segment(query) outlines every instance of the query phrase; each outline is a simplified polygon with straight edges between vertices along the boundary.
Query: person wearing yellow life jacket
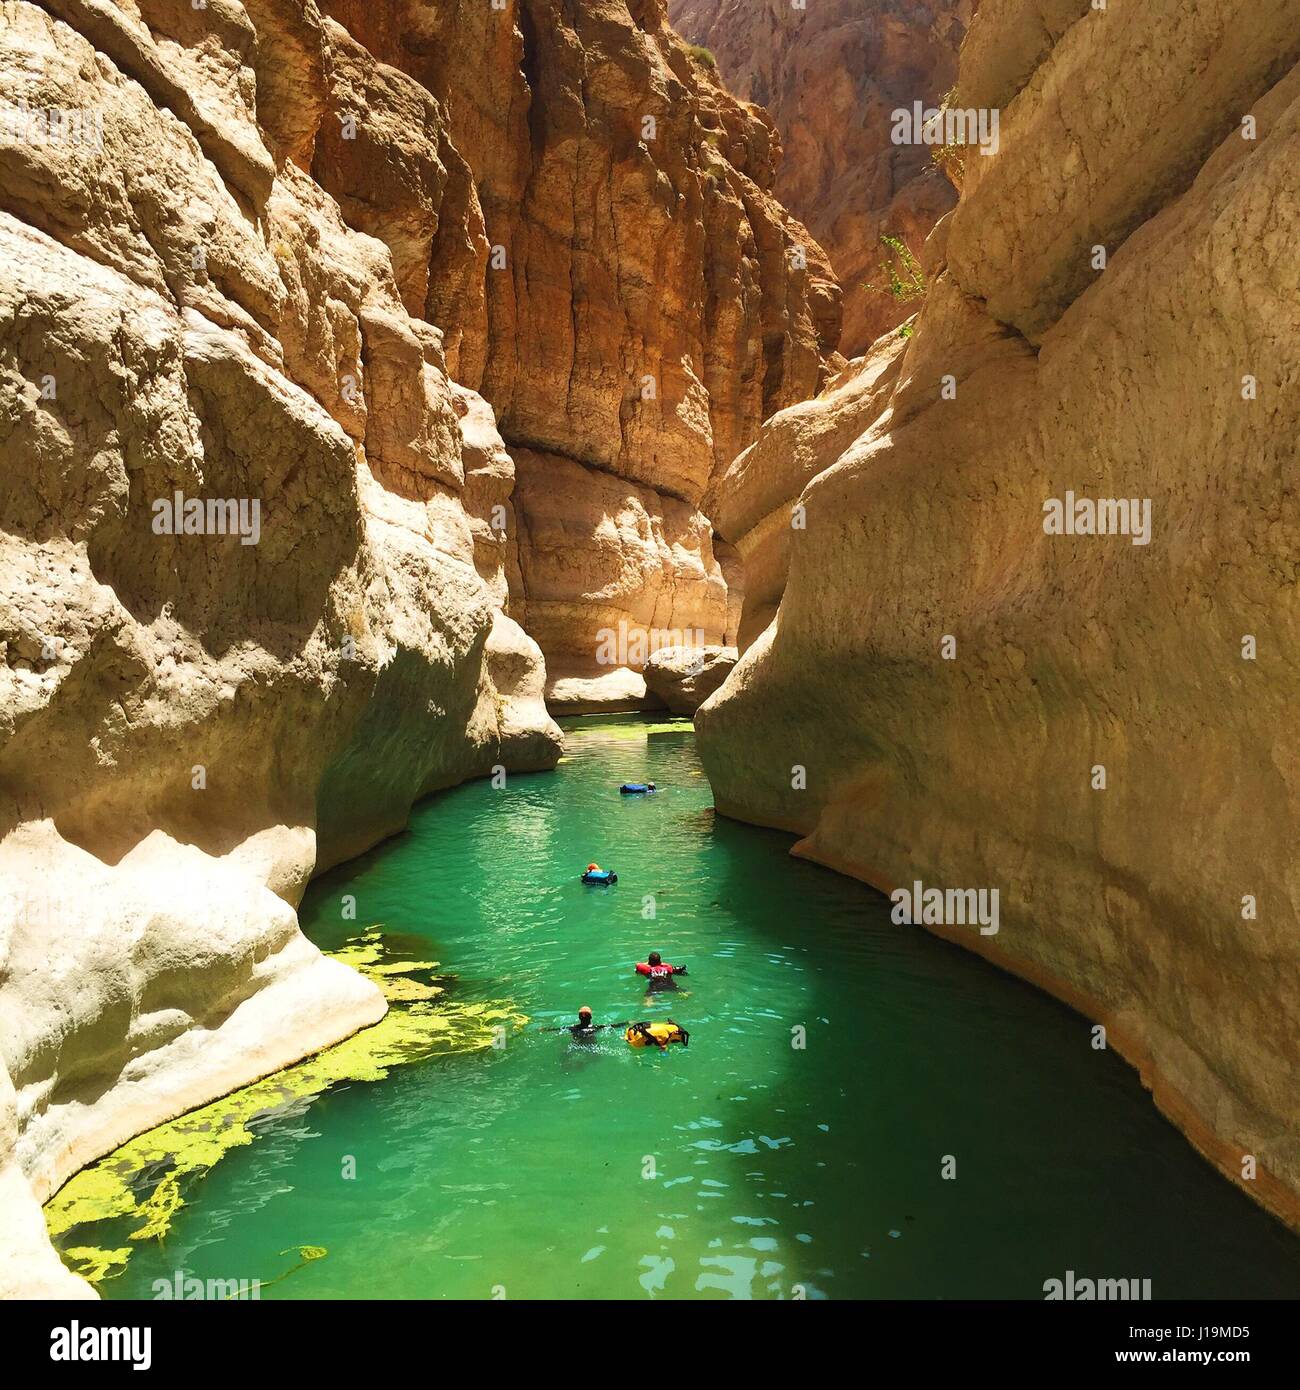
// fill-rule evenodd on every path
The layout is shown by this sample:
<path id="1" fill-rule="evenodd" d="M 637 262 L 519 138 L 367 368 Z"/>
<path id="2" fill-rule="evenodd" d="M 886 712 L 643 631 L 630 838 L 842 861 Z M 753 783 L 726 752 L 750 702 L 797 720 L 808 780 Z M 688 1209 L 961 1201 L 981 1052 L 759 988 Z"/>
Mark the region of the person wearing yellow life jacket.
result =
<path id="1" fill-rule="evenodd" d="M 624 1029 L 626 1042 L 635 1049 L 654 1047 L 664 1053 L 671 1044 L 688 1045 L 690 1036 L 687 1030 L 673 1020 L 643 1021 L 594 1024 L 591 1007 L 584 1005 L 579 1009 L 577 1023 L 545 1028 L 540 1031 L 551 1033 L 568 1033 L 573 1040 L 580 1042 L 594 1042 L 600 1032 L 606 1029 Z"/>

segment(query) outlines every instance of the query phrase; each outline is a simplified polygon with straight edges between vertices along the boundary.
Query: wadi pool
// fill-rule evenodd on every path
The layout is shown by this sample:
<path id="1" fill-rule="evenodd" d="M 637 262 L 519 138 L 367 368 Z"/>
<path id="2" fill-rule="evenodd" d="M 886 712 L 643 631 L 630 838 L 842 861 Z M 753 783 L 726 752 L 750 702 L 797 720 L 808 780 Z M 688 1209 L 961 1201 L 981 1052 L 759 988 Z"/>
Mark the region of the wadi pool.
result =
<path id="1" fill-rule="evenodd" d="M 506 1006 L 529 1020 L 503 1032 L 504 1045 L 434 1056 L 260 1111 L 247 1123 L 253 1137 L 187 1180 L 161 1238 L 135 1240 L 121 1216 L 64 1231 L 61 1246 L 129 1248 L 130 1258 L 98 1287 L 106 1298 L 148 1298 L 177 1280 L 265 1280 L 261 1298 L 1042 1298 L 1045 1280 L 1066 1277 L 1151 1279 L 1155 1298 L 1300 1297 L 1300 1242 L 1216 1174 L 1156 1111 L 1132 1070 L 1113 1054 L 1093 1050 L 1089 1022 L 1038 992 L 919 929 L 891 923 L 887 903 L 870 889 L 787 855 L 790 837 L 714 817 L 689 728 L 627 718 L 569 720 L 570 752 L 555 773 L 464 785 L 417 808 L 409 832 L 315 882 L 301 912 L 307 934 L 330 950 L 378 924 L 398 956 L 435 962 L 450 1004 Z M 691 1030 L 689 1047 L 635 1052 L 613 1031 L 592 1047 L 540 1029 L 566 1021 L 586 1002 L 599 1022 L 670 1015 Z M 631 966 L 653 948 L 690 969 L 678 992 L 649 1001 Z M 592 859 L 620 874 L 612 889 L 584 888 L 578 874 Z M 651 798 L 618 796 L 620 781 L 652 779 L 662 788 Z"/>

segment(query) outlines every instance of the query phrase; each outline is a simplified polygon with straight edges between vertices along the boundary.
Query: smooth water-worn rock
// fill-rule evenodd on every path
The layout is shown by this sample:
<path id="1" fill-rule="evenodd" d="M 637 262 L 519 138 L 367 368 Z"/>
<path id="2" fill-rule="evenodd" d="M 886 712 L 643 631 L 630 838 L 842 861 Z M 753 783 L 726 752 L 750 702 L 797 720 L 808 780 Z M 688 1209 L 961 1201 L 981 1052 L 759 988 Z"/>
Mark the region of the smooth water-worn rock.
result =
<path id="1" fill-rule="evenodd" d="M 949 920 L 934 928 L 1055 991 L 1107 1027 L 1106 1042 L 1138 1065 L 1158 1104 L 1244 1190 L 1294 1224 L 1300 1216 L 1300 1002 L 1295 861 L 1300 783 L 1293 731 L 1300 629 L 1293 562 L 1300 540 L 1294 488 L 1300 213 L 1300 4 L 1173 0 L 1107 8 L 987 0 L 964 47 L 960 90 L 1002 107 L 998 155 L 970 160 L 961 205 L 936 235 L 936 280 L 875 421 L 846 417 L 840 391 L 775 419 L 722 489 L 718 523 L 773 593 L 778 564 L 752 538 L 769 503 L 780 513 L 799 481 L 806 526 L 781 537 L 789 568 L 778 611 L 695 721 L 719 810 L 802 833 L 798 852 L 890 889 L 915 885 L 1001 893 L 997 934 Z M 1126 534 L 1065 533 L 1053 520 L 1072 494 L 1075 503 L 1130 499 Z M 1097 1045 L 1081 1022 L 1079 1047 Z"/>
<path id="2" fill-rule="evenodd" d="M 742 610 L 737 624 L 738 646 L 743 653 L 775 617 L 786 582 L 793 533 L 806 529 L 806 513 L 796 505 L 805 486 L 850 444 L 879 419 L 896 382 L 906 339 L 887 333 L 866 356 L 849 363 L 816 398 L 775 414 L 752 444 L 716 479 L 705 503 L 720 536 L 733 545 L 741 562 L 742 578 L 735 587 L 742 595 Z"/>
<path id="3" fill-rule="evenodd" d="M 654 649 L 684 643 L 721 644 L 728 638 L 728 592 L 707 519 L 692 505 L 562 458 L 515 450 L 518 479 L 515 500 L 520 535 L 521 611 L 528 630 L 547 653 L 548 701 L 576 712 L 638 707 L 646 702 L 644 664 Z"/>
<path id="4" fill-rule="evenodd" d="M 698 708 L 723 682 L 737 661 L 738 653 L 734 647 L 705 646 L 701 647 L 680 646 L 663 648 L 650 656 L 644 670 L 647 689 L 676 714 L 693 715 Z"/>
<path id="5" fill-rule="evenodd" d="M 787 0 L 669 0 L 670 18 L 681 35 L 707 49 L 730 90 L 766 109 L 777 126 L 785 150 L 774 191 L 826 249 L 845 291 L 841 351 L 850 356 L 862 353 L 880 335 L 915 312 L 919 302 L 892 296 L 883 264 L 899 259 L 880 241 L 884 235 L 902 242 L 916 256 L 935 222 L 957 202 L 954 186 L 932 159 L 933 145 L 894 142 L 891 113 L 900 109 L 911 112 L 915 101 L 932 110 L 955 84 L 958 50 L 978 0 L 818 0 L 798 7 Z"/>
<path id="6" fill-rule="evenodd" d="M 71 1173 L 131 1134 L 291 1062 L 379 1018 L 385 1002 L 371 983 L 320 954 L 298 931 L 294 908 L 310 875 L 399 829 L 418 796 L 490 769 L 552 767 L 563 744 L 544 707 L 542 654 L 507 612 L 517 541 L 509 523 L 514 468 L 483 398 L 449 379 L 442 330 L 424 316 L 422 240 L 449 218 L 463 227 L 466 167 L 452 158 L 440 107 L 404 75 L 384 68 L 311 4 L 258 0 L 196 8 L 177 0 L 110 6 L 79 0 L 0 3 L 0 91 L 36 110 L 74 113 L 56 135 L 31 124 L 0 143 L 0 874 L 0 1288 L 9 1293 L 69 1290 L 47 1247 L 37 1204 Z M 352 147 L 337 116 L 345 106 L 367 138 Z"/>

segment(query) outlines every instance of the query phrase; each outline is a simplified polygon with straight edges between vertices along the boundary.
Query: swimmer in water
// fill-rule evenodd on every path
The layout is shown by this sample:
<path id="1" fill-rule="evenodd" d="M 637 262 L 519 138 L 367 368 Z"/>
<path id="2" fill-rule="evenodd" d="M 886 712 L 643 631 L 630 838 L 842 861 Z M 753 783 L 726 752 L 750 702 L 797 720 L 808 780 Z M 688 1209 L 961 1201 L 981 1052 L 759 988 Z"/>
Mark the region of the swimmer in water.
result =
<path id="1" fill-rule="evenodd" d="M 677 966 L 664 963 L 659 952 L 654 951 L 649 954 L 647 961 L 635 964 L 635 970 L 638 974 L 646 977 L 648 992 L 653 993 L 676 988 L 674 976 L 687 974 L 685 965 Z"/>
<path id="2" fill-rule="evenodd" d="M 607 1028 L 615 1026 L 610 1024 L 594 1025 L 591 1007 L 583 1005 L 579 1010 L 577 1023 L 569 1026 L 567 1030 L 575 1041 L 587 1042 L 594 1041 L 598 1033 Z"/>

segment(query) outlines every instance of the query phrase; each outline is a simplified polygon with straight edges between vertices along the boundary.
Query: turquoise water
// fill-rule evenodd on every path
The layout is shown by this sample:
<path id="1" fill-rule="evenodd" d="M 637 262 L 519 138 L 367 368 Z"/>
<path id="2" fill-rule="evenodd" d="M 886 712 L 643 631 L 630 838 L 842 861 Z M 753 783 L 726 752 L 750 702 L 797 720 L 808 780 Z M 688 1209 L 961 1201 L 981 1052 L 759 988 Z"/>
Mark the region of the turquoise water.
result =
<path id="1" fill-rule="evenodd" d="M 191 1192 L 163 1245 L 142 1246 L 105 1297 L 149 1297 L 155 1278 L 252 1279 L 293 1272 L 263 1298 L 1038 1297 L 1050 1277 L 1151 1278 L 1155 1297 L 1300 1296 L 1300 1243 L 1215 1174 L 1156 1112 L 1129 1067 L 1091 1049 L 1087 1021 L 953 946 L 889 921 L 887 903 L 867 888 L 786 856 L 790 837 L 713 818 L 690 731 L 650 734 L 626 719 L 572 721 L 570 756 L 554 774 L 467 785 L 424 803 L 405 835 L 316 882 L 303 907 L 305 930 L 328 949 L 376 922 L 454 975 L 453 999 L 513 1002 L 531 1021 L 500 1050 L 414 1062 L 375 1084 L 353 1083 L 258 1120 L 256 1142 L 225 1157 Z M 566 1020 L 585 1002 L 601 1021 L 671 1014 L 692 1031 L 689 1048 L 635 1053 L 617 1035 L 586 1049 L 539 1027 Z M 690 969 L 677 996 L 648 1003 L 631 966 L 653 948 Z M 578 873 L 593 858 L 621 875 L 611 890 L 582 887 Z M 619 782 L 652 778 L 664 789 L 652 799 L 618 797 Z M 341 920 L 344 894 L 357 897 L 357 921 Z M 300 1268 L 294 1246 L 328 1250 Z M 945 1154 L 956 1159 L 956 1179 L 940 1176 Z"/>

